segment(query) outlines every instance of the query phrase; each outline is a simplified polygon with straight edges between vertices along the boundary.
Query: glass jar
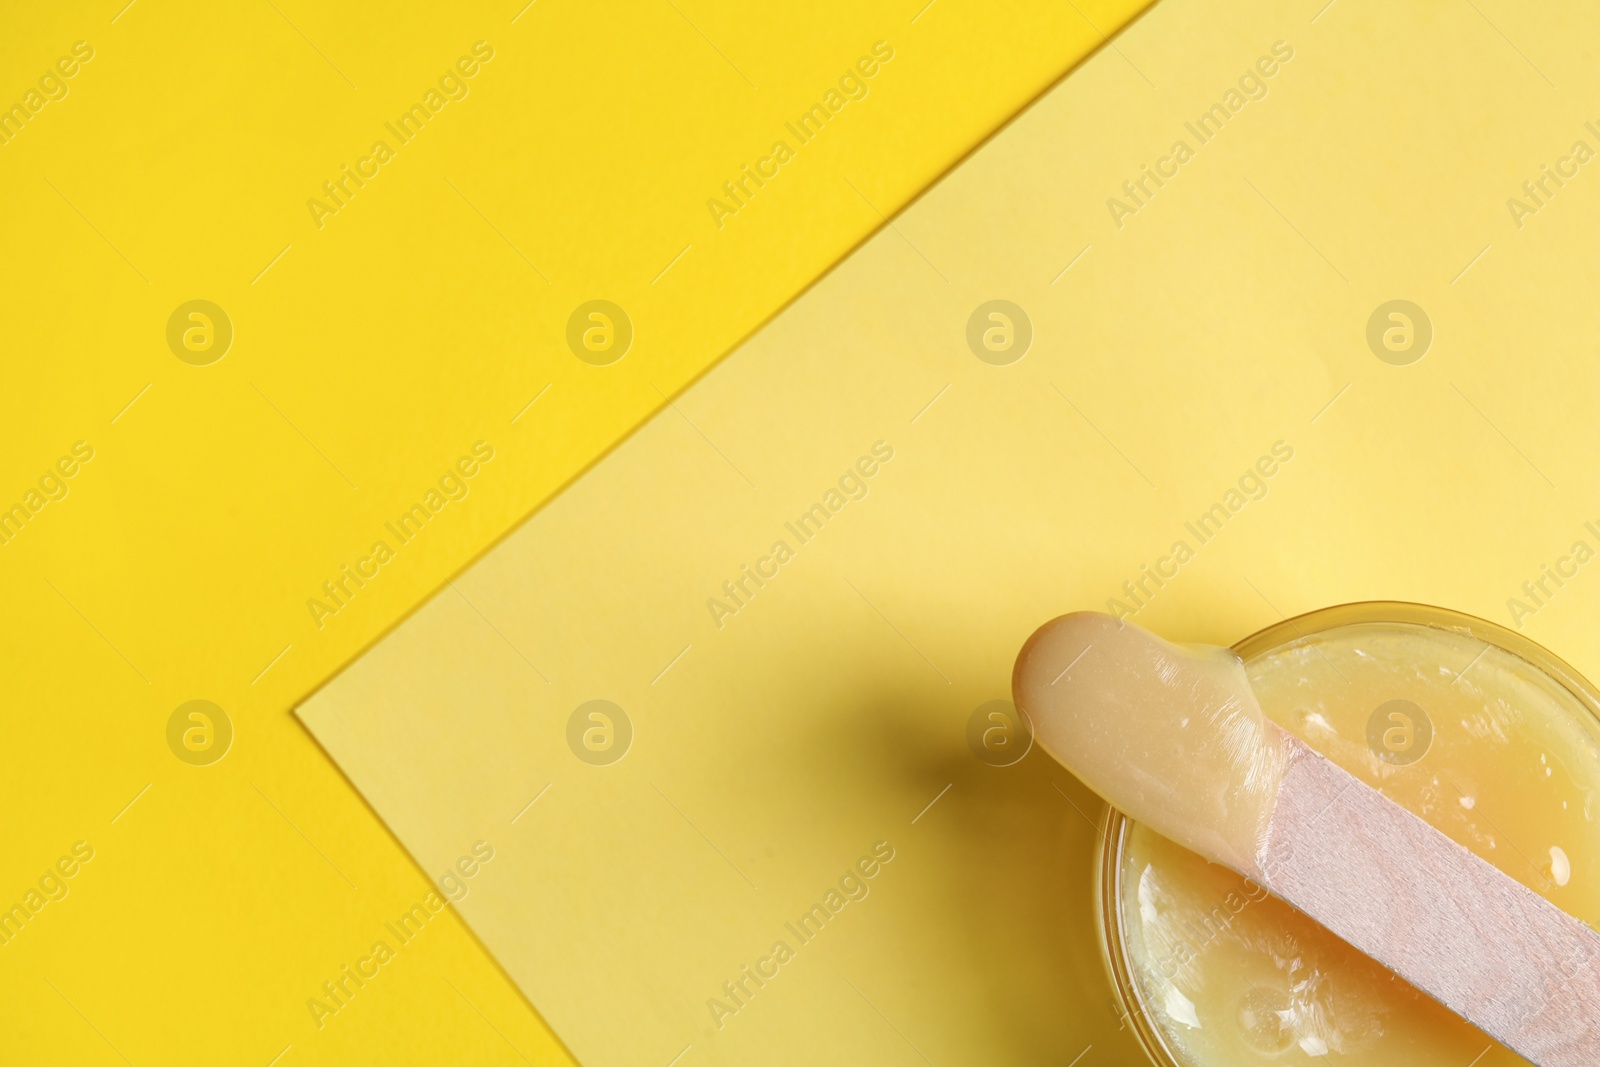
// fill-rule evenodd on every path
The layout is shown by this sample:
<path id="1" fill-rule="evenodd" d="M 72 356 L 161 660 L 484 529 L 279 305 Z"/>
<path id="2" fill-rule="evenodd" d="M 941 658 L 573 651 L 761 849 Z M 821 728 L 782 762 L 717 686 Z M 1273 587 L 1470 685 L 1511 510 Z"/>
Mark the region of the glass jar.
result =
<path id="1" fill-rule="evenodd" d="M 1332 760 L 1571 914 L 1592 922 L 1600 913 L 1600 696 L 1574 669 L 1526 637 L 1483 620 L 1431 606 L 1369 601 L 1324 609 L 1273 625 L 1235 644 L 1266 715 Z M 1524 1062 L 1446 1009 L 1242 877 L 1191 854 L 1112 809 L 1106 817 L 1098 871 L 1101 943 L 1122 1013 L 1158 1067 L 1248 1067 L 1255 1064 L 1360 1064 L 1364 1067 L 1463 1067 Z"/>

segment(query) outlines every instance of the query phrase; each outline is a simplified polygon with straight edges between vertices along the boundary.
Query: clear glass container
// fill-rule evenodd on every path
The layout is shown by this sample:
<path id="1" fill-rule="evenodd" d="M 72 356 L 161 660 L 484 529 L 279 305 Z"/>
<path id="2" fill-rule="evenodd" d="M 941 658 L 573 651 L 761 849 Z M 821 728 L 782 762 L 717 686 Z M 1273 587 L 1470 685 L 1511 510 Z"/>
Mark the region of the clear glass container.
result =
<path id="1" fill-rule="evenodd" d="M 1268 717 L 1520 881 L 1586 921 L 1600 916 L 1600 700 L 1600 693 L 1574 669 L 1525 636 L 1483 620 L 1439 608 L 1400 602 L 1364 602 L 1323 609 L 1266 628 L 1235 644 Z M 1183 850 L 1112 809 L 1107 812 L 1098 865 L 1100 938 L 1119 1007 L 1154 1064 L 1164 1067 L 1252 1067 L 1256 1064 L 1491 1065 L 1523 1061 L 1258 887 Z"/>

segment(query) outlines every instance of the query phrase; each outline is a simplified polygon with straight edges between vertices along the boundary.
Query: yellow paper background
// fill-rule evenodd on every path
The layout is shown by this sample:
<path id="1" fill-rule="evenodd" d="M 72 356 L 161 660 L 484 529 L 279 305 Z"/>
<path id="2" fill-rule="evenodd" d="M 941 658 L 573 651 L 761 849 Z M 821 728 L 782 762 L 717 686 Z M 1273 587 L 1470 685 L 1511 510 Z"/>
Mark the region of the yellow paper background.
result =
<path id="1" fill-rule="evenodd" d="M 115 0 L 13 11 L 0 41 L 0 102 L 18 101 L 80 39 L 95 55 L 1 152 L 0 351 L 0 502 L 18 502 L 77 440 L 94 447 L 94 459 L 0 551 L 6 689 L 0 902 L 15 904 L 75 841 L 89 841 L 97 855 L 0 953 L 0 1025 L 10 1057 L 68 1063 L 567 1062 L 566 1052 L 448 911 L 321 1031 L 305 1003 L 428 891 L 428 881 L 287 711 L 704 368 L 1073 63 L 1134 9 L 1123 0 L 1078 5 L 823 3 L 754 20 L 745 5 L 514 3 L 385 8 L 262 0 L 237 6 Z M 718 231 L 704 201 L 881 38 L 897 56 L 770 188 Z M 494 444 L 497 458 L 344 609 L 318 629 L 306 604 L 479 439 Z M 305 204 L 481 39 L 496 55 L 348 205 L 318 230 Z M 628 357 L 607 369 L 580 364 L 563 343 L 568 313 L 595 296 L 625 305 L 638 332 Z M 195 297 L 221 304 L 236 330 L 230 352 L 211 367 L 180 363 L 164 340 L 172 310 Z M 181 764 L 166 745 L 167 717 L 197 697 L 222 706 L 236 730 L 231 752 L 209 768 Z"/>
<path id="2" fill-rule="evenodd" d="M 425 869 L 440 869 L 480 837 L 500 851 L 459 910 L 576 1053 L 590 1063 L 768 1063 L 973 1063 L 1130 1062 L 1139 1055 L 1116 1022 L 1094 940 L 1091 867 L 1097 803 L 1039 752 L 1006 770 L 979 763 L 965 743 L 973 709 L 1007 693 L 1013 655 L 1034 626 L 1063 610 L 1104 607 L 1183 538 L 1196 553 L 1135 617 L 1171 638 L 1226 643 L 1289 614 L 1368 597 L 1428 601 L 1515 624 L 1592 676 L 1596 580 L 1584 569 L 1513 620 L 1509 601 L 1580 539 L 1600 546 L 1592 482 L 1594 224 L 1600 216 L 1600 182 L 1586 165 L 1520 226 L 1506 201 L 1594 132 L 1593 17 L 1570 7 L 1532 15 L 1504 5 L 1217 4 L 1164 0 L 593 470 L 303 706 L 304 720 Z M 871 889 L 720 1029 L 706 1005 L 878 839 L 898 850 Z M 879 439 L 896 455 L 738 614 L 716 626 L 706 604 Z M 1158 157 L 1280 40 L 1294 57 L 1134 215 L 1116 224 L 1106 202 Z M 1036 334 L 1026 358 L 1001 368 L 978 361 L 963 337 L 971 310 L 997 296 L 1025 308 Z M 625 760 L 585 766 L 566 747 L 567 716 L 594 697 L 620 704 L 637 732 Z M 1426 358 L 1406 367 L 1380 362 L 1365 340 L 1373 310 L 1398 297 L 1422 306 L 1435 332 Z M 1294 456 L 1204 544 L 1187 529 L 1281 441 Z"/>

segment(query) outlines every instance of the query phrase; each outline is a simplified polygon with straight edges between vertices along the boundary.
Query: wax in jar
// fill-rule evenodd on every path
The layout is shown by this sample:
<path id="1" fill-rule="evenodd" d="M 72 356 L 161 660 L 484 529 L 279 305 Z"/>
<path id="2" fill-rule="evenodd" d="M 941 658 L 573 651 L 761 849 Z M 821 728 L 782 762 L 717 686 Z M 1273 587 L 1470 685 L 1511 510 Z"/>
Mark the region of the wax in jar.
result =
<path id="1" fill-rule="evenodd" d="M 1359 624 L 1328 630 L 1265 653 L 1243 667 L 1264 716 L 1565 911 L 1592 924 L 1600 917 L 1600 829 L 1595 822 L 1600 780 L 1600 724 L 1574 696 L 1528 662 L 1466 634 L 1421 625 Z M 1363 1067 L 1466 1067 L 1525 1062 L 1312 921 L 1227 868 L 1204 859 L 1135 821 L 1122 841 L 1117 908 L 1133 981 L 1155 1028 L 1184 1067 L 1249 1067 L 1256 1064 L 1359 1064 Z"/>

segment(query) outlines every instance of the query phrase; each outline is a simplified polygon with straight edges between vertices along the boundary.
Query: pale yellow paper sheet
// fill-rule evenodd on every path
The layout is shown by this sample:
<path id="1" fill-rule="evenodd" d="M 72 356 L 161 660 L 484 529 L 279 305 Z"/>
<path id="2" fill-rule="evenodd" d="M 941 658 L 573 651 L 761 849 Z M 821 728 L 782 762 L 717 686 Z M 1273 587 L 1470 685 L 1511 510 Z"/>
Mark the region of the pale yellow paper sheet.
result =
<path id="1" fill-rule="evenodd" d="M 1513 600 L 1600 515 L 1592 416 L 1600 163 L 1574 158 L 1575 142 L 1600 150 L 1600 72 L 1589 59 L 1598 19 L 1574 4 L 1532 12 L 1504 3 L 1210 3 L 1163 0 L 663 413 L 303 705 L 301 718 L 427 871 L 440 878 L 482 841 L 495 853 L 466 880 L 459 912 L 584 1064 L 1008 1064 L 1133 1063 L 1139 1054 L 1115 1014 L 1096 939 L 1092 872 L 1099 804 L 1038 750 L 1008 768 L 985 764 L 967 742 L 974 711 L 1008 695 L 1012 657 L 1032 628 L 1063 610 L 1125 606 L 1171 639 L 1229 642 L 1288 613 L 1374 596 L 1435 602 L 1519 626 L 1592 675 L 1599 575 L 1582 571 L 1527 614 Z M 1023 308 L 1034 335 L 1024 357 L 1005 366 L 978 359 L 966 337 L 973 310 L 997 298 Z M 569 716 L 597 698 L 622 708 L 633 735 L 625 758 L 596 767 L 568 745 Z M 1421 361 L 1368 346 L 1368 318 L 1397 298 L 1422 308 L 1433 334 Z M 833 890 L 839 907 L 809 941 L 793 925 Z M 794 524 L 819 503 L 827 520 L 802 539 Z M 1569 176 L 1528 198 L 1546 163 Z"/>

